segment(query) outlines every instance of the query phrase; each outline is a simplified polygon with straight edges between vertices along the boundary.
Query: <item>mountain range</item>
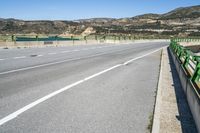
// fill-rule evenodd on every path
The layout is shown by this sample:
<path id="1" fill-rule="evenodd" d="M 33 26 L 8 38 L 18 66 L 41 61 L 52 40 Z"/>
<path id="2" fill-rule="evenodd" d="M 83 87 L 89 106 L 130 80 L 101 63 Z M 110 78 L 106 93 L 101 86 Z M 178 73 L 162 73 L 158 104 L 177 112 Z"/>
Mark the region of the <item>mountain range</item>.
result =
<path id="1" fill-rule="evenodd" d="M 61 20 L 51 21 L 46 20 L 28 21 L 20 20 L 11 18 L 9 19 L 0 18 L 0 34 L 45 34 L 68 35 L 86 35 L 101 34 L 118 35 L 131 34 L 137 36 L 143 35 L 144 36 L 159 36 L 163 37 L 176 36 L 200 36 L 200 5 L 196 5 L 198 6 L 184 7 L 178 8 L 167 13 L 161 14 L 154 14 L 150 13 L 128 18 L 118 18 L 120 19 L 112 18 L 99 18 L 83 19 L 72 21 Z"/>

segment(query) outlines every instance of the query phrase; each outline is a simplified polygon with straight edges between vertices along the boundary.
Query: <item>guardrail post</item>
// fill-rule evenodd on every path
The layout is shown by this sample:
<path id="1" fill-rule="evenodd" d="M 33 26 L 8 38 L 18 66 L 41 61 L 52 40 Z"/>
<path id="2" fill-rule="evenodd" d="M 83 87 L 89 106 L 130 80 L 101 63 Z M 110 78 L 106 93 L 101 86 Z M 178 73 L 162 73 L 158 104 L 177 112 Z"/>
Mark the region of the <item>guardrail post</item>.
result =
<path id="1" fill-rule="evenodd" d="M 88 37 L 84 36 L 85 43 L 87 44 L 87 38 Z"/>
<path id="2" fill-rule="evenodd" d="M 15 40 L 15 36 L 13 34 L 11 38 L 12 40 L 13 43 Z"/>
<path id="3" fill-rule="evenodd" d="M 97 42 L 98 38 L 97 35 L 95 35 L 95 39 Z"/>
<path id="4" fill-rule="evenodd" d="M 189 64 L 190 55 L 187 51 L 186 54 L 186 58 L 183 64 L 184 69 L 187 69 L 187 67 Z"/>
<path id="5" fill-rule="evenodd" d="M 184 55 L 185 50 L 182 46 L 180 53 L 178 57 L 179 57 L 180 60 Z"/>
<path id="6" fill-rule="evenodd" d="M 71 36 L 71 39 L 73 43 L 74 46 L 75 42 L 75 41 L 73 36 Z"/>
<path id="7" fill-rule="evenodd" d="M 177 53 L 178 58 L 180 58 L 180 56 L 182 52 L 182 47 L 180 45 Z"/>
<path id="8" fill-rule="evenodd" d="M 36 39 L 38 42 L 38 35 L 36 35 Z"/>
<path id="9" fill-rule="evenodd" d="M 200 62 L 198 62 L 193 75 L 191 78 L 192 82 L 197 82 L 199 80 L 200 74 Z"/>

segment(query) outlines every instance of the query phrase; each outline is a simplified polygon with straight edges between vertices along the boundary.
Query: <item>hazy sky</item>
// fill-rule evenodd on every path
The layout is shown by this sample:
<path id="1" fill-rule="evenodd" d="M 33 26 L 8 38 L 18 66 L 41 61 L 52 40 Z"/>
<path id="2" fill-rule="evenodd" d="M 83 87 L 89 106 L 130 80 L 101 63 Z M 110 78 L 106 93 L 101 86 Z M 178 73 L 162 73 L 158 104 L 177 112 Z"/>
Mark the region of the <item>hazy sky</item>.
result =
<path id="1" fill-rule="evenodd" d="M 130 17 L 146 13 L 164 13 L 178 7 L 183 7 L 187 6 L 200 5 L 200 0 L 0 0 L 0 18 L 13 18 L 29 20 L 37 19 L 38 20 L 42 19 L 51 20 L 72 20 L 85 18 L 104 17 L 120 18 L 125 17 Z"/>

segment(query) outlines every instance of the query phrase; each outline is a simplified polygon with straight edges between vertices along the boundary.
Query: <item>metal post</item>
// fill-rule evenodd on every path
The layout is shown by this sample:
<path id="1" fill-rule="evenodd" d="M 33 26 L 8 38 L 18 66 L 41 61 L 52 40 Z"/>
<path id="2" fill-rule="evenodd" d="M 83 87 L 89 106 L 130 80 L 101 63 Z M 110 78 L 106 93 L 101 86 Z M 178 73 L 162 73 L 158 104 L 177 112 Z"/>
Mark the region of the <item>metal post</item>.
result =
<path id="1" fill-rule="evenodd" d="M 200 62 L 198 62 L 193 75 L 191 78 L 192 83 L 193 82 L 197 82 L 199 80 L 200 72 Z"/>

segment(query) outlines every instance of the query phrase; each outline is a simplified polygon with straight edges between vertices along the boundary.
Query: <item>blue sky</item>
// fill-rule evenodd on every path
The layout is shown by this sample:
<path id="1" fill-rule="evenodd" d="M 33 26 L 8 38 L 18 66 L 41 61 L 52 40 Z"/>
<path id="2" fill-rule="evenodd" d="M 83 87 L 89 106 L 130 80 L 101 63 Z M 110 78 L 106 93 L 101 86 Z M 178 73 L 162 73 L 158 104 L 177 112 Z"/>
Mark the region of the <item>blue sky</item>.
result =
<path id="1" fill-rule="evenodd" d="M 178 7 L 183 7 L 187 6 L 200 5 L 200 0 L 1 0 L 0 9 L 0 18 L 13 18 L 29 20 L 39 20 L 43 19 L 48 20 L 73 20 L 86 18 L 107 17 L 115 18 L 130 17 L 146 13 L 164 13 Z"/>

